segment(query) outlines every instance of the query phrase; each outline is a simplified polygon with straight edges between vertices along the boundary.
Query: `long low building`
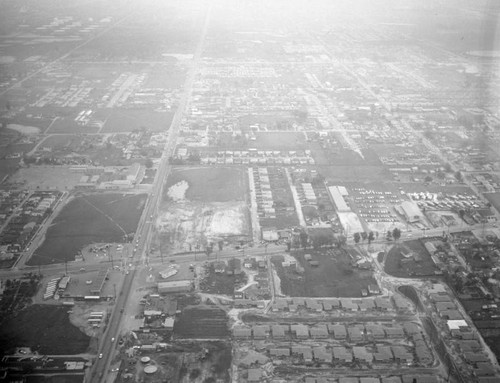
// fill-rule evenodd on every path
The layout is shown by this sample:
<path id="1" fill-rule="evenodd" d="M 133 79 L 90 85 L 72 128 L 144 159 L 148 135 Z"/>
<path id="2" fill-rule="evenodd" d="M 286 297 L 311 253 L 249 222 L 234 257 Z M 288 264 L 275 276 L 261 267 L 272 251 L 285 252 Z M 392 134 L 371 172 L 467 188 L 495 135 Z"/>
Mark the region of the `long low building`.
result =
<path id="1" fill-rule="evenodd" d="M 160 282 L 157 284 L 159 293 L 171 293 L 186 292 L 190 291 L 192 287 L 192 283 L 191 280 L 178 280 L 180 281 Z"/>
<path id="2" fill-rule="evenodd" d="M 337 211 L 338 212 L 349 212 L 352 210 L 351 209 L 347 204 L 343 196 L 345 188 L 341 189 L 340 188 L 342 187 L 336 186 L 329 186 L 328 189 L 331 199 L 334 204 Z"/>

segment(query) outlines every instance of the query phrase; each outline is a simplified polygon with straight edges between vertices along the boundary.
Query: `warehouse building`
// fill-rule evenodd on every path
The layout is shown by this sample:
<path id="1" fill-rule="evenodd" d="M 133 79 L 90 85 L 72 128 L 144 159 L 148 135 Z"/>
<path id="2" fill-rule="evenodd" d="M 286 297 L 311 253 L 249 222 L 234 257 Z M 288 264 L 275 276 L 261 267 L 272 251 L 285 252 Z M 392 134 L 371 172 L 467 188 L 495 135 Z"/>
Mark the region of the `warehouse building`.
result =
<path id="1" fill-rule="evenodd" d="M 160 293 L 177 293 L 188 292 L 191 290 L 192 286 L 191 280 L 179 280 L 181 281 L 159 282 L 157 285 L 159 294 Z"/>

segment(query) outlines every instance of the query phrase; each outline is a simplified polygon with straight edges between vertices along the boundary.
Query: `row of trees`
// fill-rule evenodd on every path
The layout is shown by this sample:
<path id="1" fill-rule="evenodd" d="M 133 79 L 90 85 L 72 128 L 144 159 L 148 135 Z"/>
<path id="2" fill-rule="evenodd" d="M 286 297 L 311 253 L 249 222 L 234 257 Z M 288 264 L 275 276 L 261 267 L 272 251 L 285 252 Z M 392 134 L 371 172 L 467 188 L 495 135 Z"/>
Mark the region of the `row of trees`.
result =
<path id="1" fill-rule="evenodd" d="M 358 232 L 354 233 L 353 238 L 355 243 L 358 244 L 361 240 L 364 241 L 368 240 L 368 244 L 371 244 L 372 241 L 379 237 L 379 233 L 370 231 L 369 233 L 363 232 Z M 391 240 L 393 239 L 397 241 L 401 236 L 401 230 L 395 227 L 392 231 L 388 230 L 386 234 L 386 240 L 390 241 Z"/>
<path id="2" fill-rule="evenodd" d="M 294 249 L 303 248 L 303 249 L 311 247 L 316 250 L 325 247 L 331 247 L 335 246 L 339 248 L 343 247 L 347 242 L 347 238 L 342 235 L 334 235 L 333 232 L 329 232 L 325 231 L 308 234 L 306 230 L 302 229 L 298 234 L 293 236 L 291 240 L 287 244 L 287 248 L 289 252 L 292 248 Z"/>

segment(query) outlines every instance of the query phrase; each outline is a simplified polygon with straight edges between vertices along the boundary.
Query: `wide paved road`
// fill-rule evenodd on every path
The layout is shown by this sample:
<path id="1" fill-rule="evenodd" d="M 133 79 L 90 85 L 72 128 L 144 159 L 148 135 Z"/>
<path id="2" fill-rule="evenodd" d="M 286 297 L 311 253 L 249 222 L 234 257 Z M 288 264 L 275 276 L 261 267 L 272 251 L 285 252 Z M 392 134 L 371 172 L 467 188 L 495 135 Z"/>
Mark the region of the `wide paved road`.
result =
<path id="1" fill-rule="evenodd" d="M 134 259 L 137 266 L 148 261 L 150 240 L 153 233 L 154 219 L 162 197 L 164 182 L 169 173 L 171 168 L 168 161 L 169 157 L 174 153 L 182 119 L 192 93 L 193 84 L 197 74 L 209 23 L 211 7 L 208 7 L 200 38 L 193 57 L 193 64 L 187 75 L 179 105 L 170 127 L 166 144 L 164 148 L 151 193 L 148 199 L 139 223 L 134 242 Z M 99 353 L 103 354 L 102 359 L 97 359 L 88 376 L 87 382 L 91 383 L 104 381 L 115 352 L 115 343 L 119 336 L 122 314 L 129 296 L 136 272 L 134 268 L 125 278 L 122 290 L 117 297 L 116 304 L 106 331 L 100 343 Z M 114 343 L 110 340 L 114 338 Z"/>

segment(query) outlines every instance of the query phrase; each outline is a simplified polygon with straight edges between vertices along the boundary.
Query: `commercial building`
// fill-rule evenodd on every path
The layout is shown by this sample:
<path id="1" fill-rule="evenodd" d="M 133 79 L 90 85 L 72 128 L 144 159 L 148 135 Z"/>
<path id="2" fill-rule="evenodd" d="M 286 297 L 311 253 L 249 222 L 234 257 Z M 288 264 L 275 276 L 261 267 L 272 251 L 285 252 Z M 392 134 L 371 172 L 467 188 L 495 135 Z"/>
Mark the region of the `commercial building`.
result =
<path id="1" fill-rule="evenodd" d="M 188 292 L 192 289 L 192 284 L 190 280 L 182 280 L 178 281 L 164 282 L 159 282 L 157 285 L 159 294 L 160 293 L 175 293 Z"/>
<path id="2" fill-rule="evenodd" d="M 328 188 L 329 194 L 334 204 L 337 211 L 338 212 L 350 212 L 351 210 L 344 199 L 344 198 L 338 186 L 331 186 L 329 187 Z"/>
<path id="3" fill-rule="evenodd" d="M 406 220 L 410 223 L 416 222 L 421 220 L 423 216 L 417 204 L 413 202 L 409 201 L 404 201 L 401 205 L 401 209 L 402 209 L 405 215 Z"/>

